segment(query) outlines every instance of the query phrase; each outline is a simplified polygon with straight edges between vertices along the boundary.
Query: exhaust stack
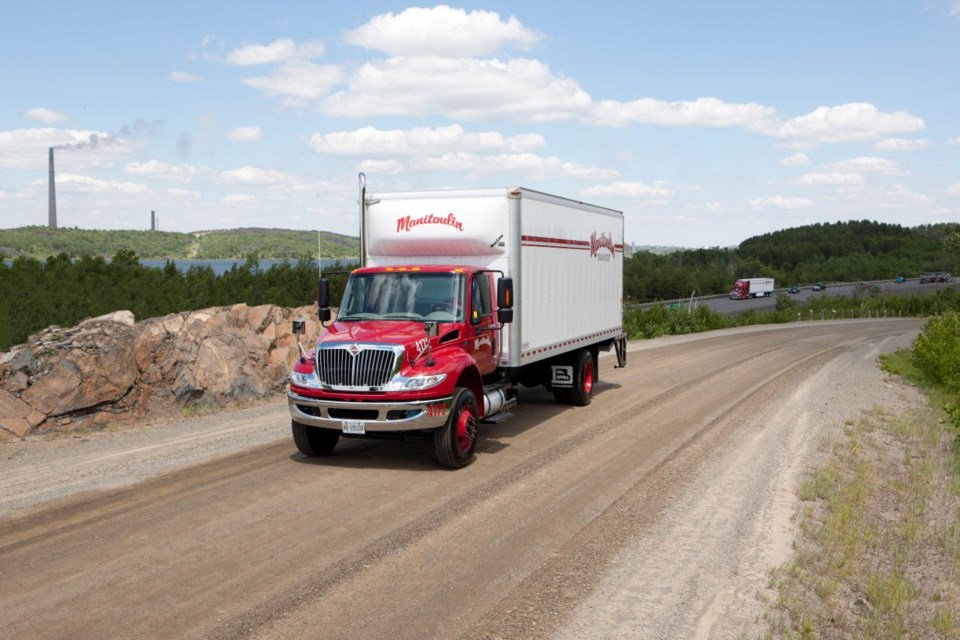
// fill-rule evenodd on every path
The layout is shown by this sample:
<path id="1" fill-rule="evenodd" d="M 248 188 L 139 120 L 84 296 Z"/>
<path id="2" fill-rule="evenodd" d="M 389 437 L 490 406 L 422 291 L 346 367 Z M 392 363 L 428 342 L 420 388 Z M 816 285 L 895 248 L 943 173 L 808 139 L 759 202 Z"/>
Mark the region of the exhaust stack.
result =
<path id="1" fill-rule="evenodd" d="M 48 224 L 49 228 L 57 229 L 57 216 L 56 199 L 55 182 L 54 159 L 54 147 L 49 147 L 49 167 L 48 190 Z"/>

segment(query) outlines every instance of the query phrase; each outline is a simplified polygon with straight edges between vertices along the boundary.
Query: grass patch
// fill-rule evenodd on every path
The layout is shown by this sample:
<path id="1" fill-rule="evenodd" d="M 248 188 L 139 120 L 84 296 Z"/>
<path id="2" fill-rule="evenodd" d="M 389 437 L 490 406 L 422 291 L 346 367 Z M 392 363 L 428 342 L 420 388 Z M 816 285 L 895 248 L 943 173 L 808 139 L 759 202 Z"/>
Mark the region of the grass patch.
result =
<path id="1" fill-rule="evenodd" d="M 223 408 L 222 406 L 207 402 L 201 401 L 183 407 L 180 412 L 183 418 L 191 418 L 209 415 L 221 412 Z"/>
<path id="2" fill-rule="evenodd" d="M 778 596 L 768 616 L 767 638 L 960 638 L 960 456 L 953 445 L 950 423 L 932 401 L 931 407 L 895 416 L 879 409 L 864 413 L 858 421 L 843 426 L 844 436 L 832 441 L 824 467 L 811 471 L 796 491 L 802 502 L 797 516 L 800 524 L 794 559 L 773 573 L 773 583 Z M 888 356 L 883 368 L 909 378 L 912 365 L 908 353 Z"/>

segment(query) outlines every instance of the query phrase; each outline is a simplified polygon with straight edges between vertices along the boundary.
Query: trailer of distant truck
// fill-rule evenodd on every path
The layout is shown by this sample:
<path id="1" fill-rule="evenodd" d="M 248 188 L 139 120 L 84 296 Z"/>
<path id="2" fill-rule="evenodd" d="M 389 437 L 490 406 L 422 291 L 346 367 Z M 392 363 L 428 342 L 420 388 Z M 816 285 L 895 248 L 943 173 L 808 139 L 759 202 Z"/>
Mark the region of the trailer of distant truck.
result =
<path id="1" fill-rule="evenodd" d="M 542 386 L 551 391 L 559 403 L 588 406 L 598 379 L 598 353 L 615 348 L 619 367 L 627 363 L 622 311 L 623 253 L 623 217 L 622 212 L 523 188 L 367 194 L 361 174 L 361 266 L 350 274 L 335 320 L 325 327 L 313 349 L 304 349 L 292 372 L 288 396 L 294 443 L 303 454 L 314 457 L 331 453 L 341 437 L 431 440 L 438 463 L 455 469 L 473 461 L 482 423 L 497 422 L 509 416 L 518 399 L 518 387 Z M 320 279 L 319 312 L 322 324 L 330 321 L 331 313 L 327 281 Z"/>
<path id="2" fill-rule="evenodd" d="M 740 300 L 759 297 L 768 297 L 775 291 L 775 281 L 771 278 L 749 278 L 747 279 L 739 279 L 735 282 L 732 290 L 730 291 L 729 298 L 733 300 Z"/>

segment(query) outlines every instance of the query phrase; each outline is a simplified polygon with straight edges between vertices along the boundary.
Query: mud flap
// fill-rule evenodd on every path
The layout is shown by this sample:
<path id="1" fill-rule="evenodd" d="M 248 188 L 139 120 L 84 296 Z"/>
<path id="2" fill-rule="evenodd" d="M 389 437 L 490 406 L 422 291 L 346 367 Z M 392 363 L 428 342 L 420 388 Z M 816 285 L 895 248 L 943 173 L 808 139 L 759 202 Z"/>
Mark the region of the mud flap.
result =
<path id="1" fill-rule="evenodd" d="M 615 350 L 618 364 L 617 364 L 616 368 L 623 368 L 626 366 L 627 354 L 626 336 L 618 338 L 614 342 Z"/>

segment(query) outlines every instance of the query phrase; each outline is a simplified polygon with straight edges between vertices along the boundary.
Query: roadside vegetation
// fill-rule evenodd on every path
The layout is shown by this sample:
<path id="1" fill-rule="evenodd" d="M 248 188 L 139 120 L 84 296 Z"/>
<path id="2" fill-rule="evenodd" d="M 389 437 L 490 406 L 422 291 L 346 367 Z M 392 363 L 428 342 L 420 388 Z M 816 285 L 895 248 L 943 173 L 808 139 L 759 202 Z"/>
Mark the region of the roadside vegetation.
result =
<path id="1" fill-rule="evenodd" d="M 949 311 L 960 311 L 960 289 L 939 289 L 931 293 L 900 296 L 825 296 L 811 299 L 803 305 L 786 295 L 778 295 L 776 310 L 767 312 L 750 311 L 732 316 L 725 316 L 705 306 L 689 307 L 681 304 L 657 305 L 644 309 L 636 307 L 626 309 L 624 321 L 630 339 L 647 339 L 661 336 L 692 333 L 759 324 L 772 324 L 802 321 L 862 318 L 906 317 L 925 317 Z"/>
<path id="2" fill-rule="evenodd" d="M 911 350 L 881 357 L 882 367 L 920 387 L 929 398 L 929 405 L 895 414 L 877 409 L 844 426 L 844 432 L 823 444 L 827 457 L 824 466 L 810 473 L 797 492 L 802 502 L 794 559 L 775 573 L 773 580 L 778 597 L 769 619 L 771 638 L 960 638 L 960 404 L 960 312 L 948 311 L 929 318 Z"/>

